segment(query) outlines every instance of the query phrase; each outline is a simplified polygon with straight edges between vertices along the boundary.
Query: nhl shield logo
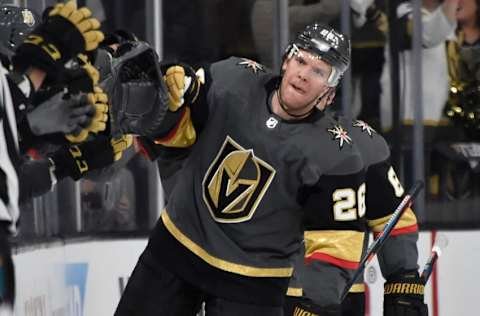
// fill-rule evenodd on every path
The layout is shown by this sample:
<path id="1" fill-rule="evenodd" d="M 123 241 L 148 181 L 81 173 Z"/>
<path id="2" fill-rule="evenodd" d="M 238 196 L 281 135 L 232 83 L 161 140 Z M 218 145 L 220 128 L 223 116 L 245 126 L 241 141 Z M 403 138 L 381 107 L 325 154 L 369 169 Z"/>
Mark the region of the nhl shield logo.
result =
<path id="1" fill-rule="evenodd" d="M 215 221 L 225 223 L 237 223 L 250 220 L 274 177 L 275 171 L 269 164 L 254 155 L 253 149 L 245 149 L 238 144 L 231 138 L 227 136 L 217 156 L 210 166 L 203 180 L 203 198 L 211 214 Z"/>
<path id="2" fill-rule="evenodd" d="M 270 129 L 272 129 L 276 127 L 278 123 L 278 120 L 273 117 L 269 117 L 267 121 L 266 122 L 266 126 Z"/>

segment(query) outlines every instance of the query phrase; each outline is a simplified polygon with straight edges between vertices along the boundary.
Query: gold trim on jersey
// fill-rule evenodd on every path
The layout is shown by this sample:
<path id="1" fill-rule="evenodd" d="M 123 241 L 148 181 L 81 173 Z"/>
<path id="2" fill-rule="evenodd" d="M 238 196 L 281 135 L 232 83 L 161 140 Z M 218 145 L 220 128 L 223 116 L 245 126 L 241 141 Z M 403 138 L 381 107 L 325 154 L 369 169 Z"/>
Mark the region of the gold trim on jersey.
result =
<path id="1" fill-rule="evenodd" d="M 252 149 L 245 149 L 231 138 L 227 135 L 215 158 L 211 163 L 203 179 L 202 183 L 203 199 L 214 220 L 223 223 L 237 223 L 247 221 L 251 219 L 274 177 L 276 172 L 270 165 L 255 155 Z"/>
<path id="2" fill-rule="evenodd" d="M 181 232 L 172 221 L 169 216 L 165 208 L 161 215 L 162 221 L 169 232 L 183 245 L 188 249 L 207 263 L 219 269 L 229 272 L 251 277 L 291 277 L 293 271 L 293 267 L 277 268 L 263 268 L 248 266 L 227 261 L 216 257 L 210 254 L 200 246 Z"/>
<path id="3" fill-rule="evenodd" d="M 300 288 L 288 287 L 286 296 L 297 297 L 302 297 L 303 295 L 303 288 Z M 356 283 L 354 284 L 353 284 L 349 291 L 349 293 L 364 293 L 366 288 L 364 283 Z"/>
<path id="4" fill-rule="evenodd" d="M 185 107 L 185 112 L 182 116 L 180 121 L 177 125 L 166 137 L 159 139 L 155 140 L 155 144 L 160 144 L 167 147 L 185 148 L 191 146 L 195 143 L 196 139 L 196 132 L 191 119 L 191 111 L 189 107 Z"/>
<path id="5" fill-rule="evenodd" d="M 415 215 L 411 208 L 408 208 L 401 217 L 400 219 L 394 228 L 394 229 L 398 229 L 415 225 L 417 224 L 417 220 Z M 372 230 L 375 233 L 381 232 L 383 229 L 386 223 L 390 220 L 391 216 L 391 214 L 384 217 L 378 219 L 372 220 L 368 220 L 368 225 Z"/>
<path id="6" fill-rule="evenodd" d="M 303 288 L 297 288 L 289 287 L 287 290 L 287 296 L 298 297 L 302 297 L 303 295 Z"/>
<path id="7" fill-rule="evenodd" d="M 351 293 L 361 293 L 365 292 L 365 284 L 361 283 L 355 283 L 357 284 L 353 284 L 349 291 Z"/>
<path id="8" fill-rule="evenodd" d="M 343 260 L 354 262 L 359 262 L 362 254 L 363 245 L 365 233 L 357 231 L 325 230 L 319 231 L 307 231 L 304 233 L 305 247 L 305 258 L 315 253 L 321 253 Z"/>

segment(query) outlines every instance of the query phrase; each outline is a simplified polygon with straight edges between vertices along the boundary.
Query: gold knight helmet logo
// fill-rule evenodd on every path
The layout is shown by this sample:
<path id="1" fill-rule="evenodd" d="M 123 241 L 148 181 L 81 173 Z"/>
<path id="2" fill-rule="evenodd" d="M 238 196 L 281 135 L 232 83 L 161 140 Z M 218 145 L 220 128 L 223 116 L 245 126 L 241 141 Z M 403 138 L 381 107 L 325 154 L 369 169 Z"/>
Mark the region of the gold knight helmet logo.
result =
<path id="1" fill-rule="evenodd" d="M 210 166 L 203 180 L 203 198 L 212 216 L 217 222 L 230 223 L 237 223 L 250 220 L 269 186 L 275 174 L 275 170 L 268 164 L 262 160 L 256 157 L 252 149 L 247 150 L 243 148 L 231 138 L 227 136 L 217 156 Z"/>

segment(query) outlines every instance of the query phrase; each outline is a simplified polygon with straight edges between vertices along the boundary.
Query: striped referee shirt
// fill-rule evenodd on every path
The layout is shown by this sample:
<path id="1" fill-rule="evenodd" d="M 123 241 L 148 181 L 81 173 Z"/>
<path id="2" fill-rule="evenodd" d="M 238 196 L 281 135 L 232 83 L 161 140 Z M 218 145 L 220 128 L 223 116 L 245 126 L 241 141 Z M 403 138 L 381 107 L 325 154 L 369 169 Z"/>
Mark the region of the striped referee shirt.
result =
<path id="1" fill-rule="evenodd" d="M 0 221 L 7 221 L 11 222 L 11 231 L 15 233 L 15 224 L 19 216 L 19 182 L 16 170 L 20 161 L 18 150 L 18 140 L 15 115 L 12 99 L 6 77 L 7 73 L 6 69 L 0 65 Z"/>

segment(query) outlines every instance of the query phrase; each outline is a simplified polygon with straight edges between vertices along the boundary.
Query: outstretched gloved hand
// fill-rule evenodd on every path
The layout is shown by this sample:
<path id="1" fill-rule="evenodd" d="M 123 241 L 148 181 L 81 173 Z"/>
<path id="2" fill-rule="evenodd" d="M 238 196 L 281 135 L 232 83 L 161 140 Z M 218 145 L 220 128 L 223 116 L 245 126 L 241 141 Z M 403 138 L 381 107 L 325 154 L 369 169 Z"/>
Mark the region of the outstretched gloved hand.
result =
<path id="1" fill-rule="evenodd" d="M 36 136 L 60 132 L 66 134 L 77 134 L 86 127 L 89 126 L 96 112 L 95 106 L 91 104 L 86 94 L 81 94 L 65 99 L 62 91 L 41 104 L 31 111 L 27 113 L 27 120 L 32 131 Z"/>
<path id="2" fill-rule="evenodd" d="M 45 20 L 31 32 L 24 42 L 19 46 L 13 58 L 13 63 L 16 70 L 20 72 L 24 72 L 30 67 L 34 67 L 42 70 L 52 79 L 56 78 L 63 68 L 65 63 L 79 53 L 94 50 L 104 38 L 103 32 L 99 31 L 100 25 L 99 21 L 91 17 L 92 13 L 87 7 L 77 8 L 75 1 L 68 1 L 70 2 L 57 4 L 48 14 Z"/>

